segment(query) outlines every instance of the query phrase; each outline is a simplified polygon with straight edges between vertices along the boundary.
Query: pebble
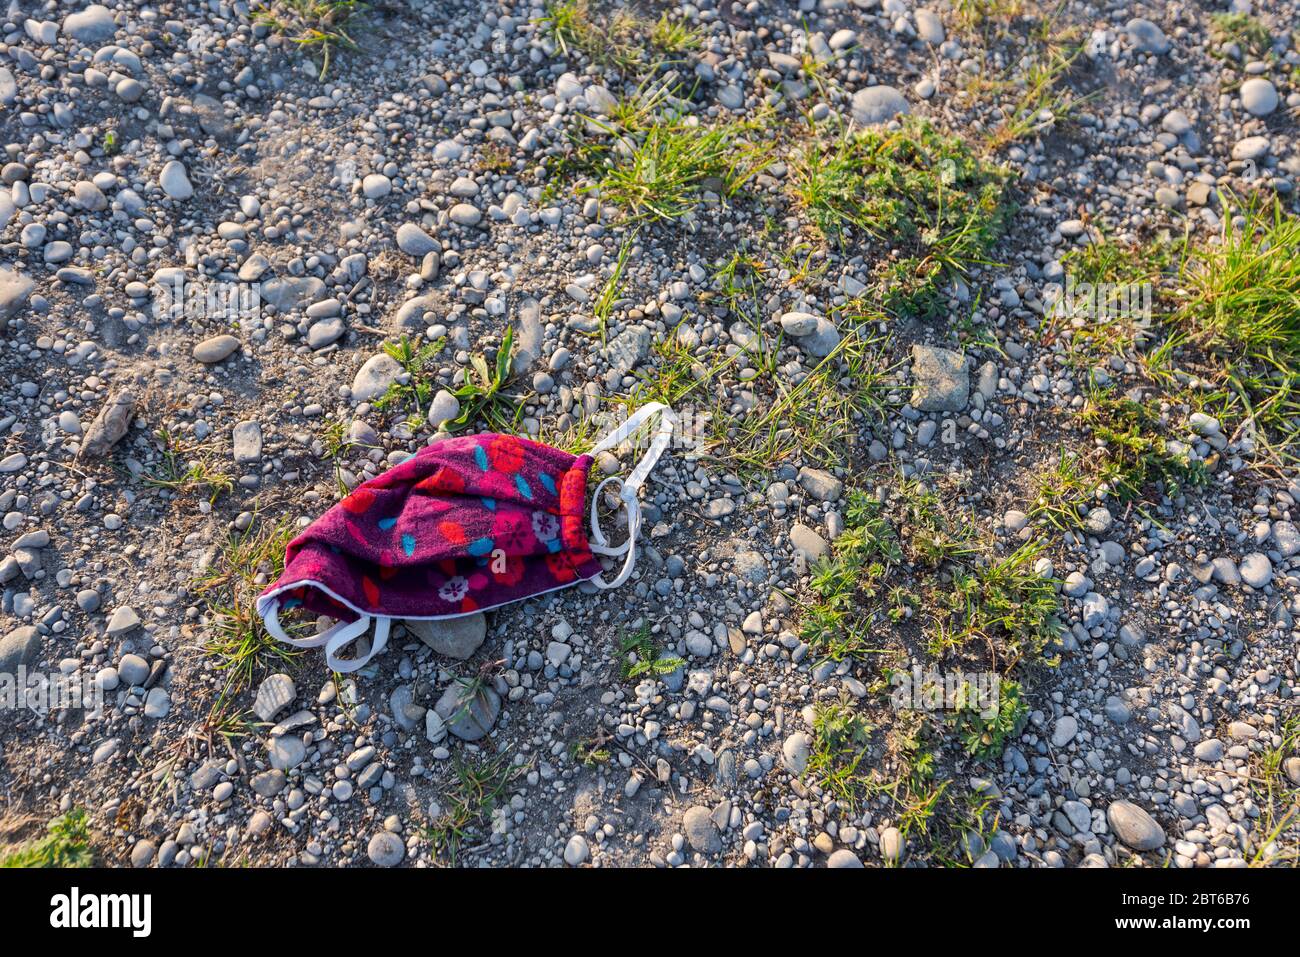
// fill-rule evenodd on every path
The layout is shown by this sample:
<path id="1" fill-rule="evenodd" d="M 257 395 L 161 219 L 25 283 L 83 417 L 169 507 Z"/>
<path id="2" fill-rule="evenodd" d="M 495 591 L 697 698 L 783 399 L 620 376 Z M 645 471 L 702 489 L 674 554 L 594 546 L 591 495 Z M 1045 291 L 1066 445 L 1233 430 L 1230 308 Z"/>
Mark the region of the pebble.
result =
<path id="1" fill-rule="evenodd" d="M 351 394 L 354 403 L 370 402 L 383 396 L 403 371 L 399 363 L 386 353 L 380 353 L 367 360 L 358 371 L 352 383 Z"/>
<path id="2" fill-rule="evenodd" d="M 438 620 L 405 619 L 403 624 L 412 634 L 438 654 L 457 660 L 468 660 L 484 642 L 486 635 L 486 615 L 479 613 Z"/>
<path id="3" fill-rule="evenodd" d="M 944 349 L 918 344 L 912 346 L 912 371 L 914 382 L 911 403 L 917 410 L 924 412 L 958 412 L 964 410 L 969 400 L 970 388 L 969 373 L 965 357 L 959 353 Z"/>
<path id="4" fill-rule="evenodd" d="M 440 245 L 421 228 L 415 224 L 405 223 L 398 228 L 396 235 L 396 242 L 401 252 L 414 257 L 421 258 L 430 253 L 440 251 Z"/>
<path id="5" fill-rule="evenodd" d="M 1151 851 L 1163 846 L 1166 838 L 1164 830 L 1160 826 L 1144 809 L 1127 800 L 1119 800 L 1111 803 L 1107 809 L 1107 819 L 1116 836 L 1127 846 L 1138 851 Z"/>
<path id="6" fill-rule="evenodd" d="M 194 190 L 187 173 L 185 166 L 178 160 L 172 160 L 165 164 L 160 173 L 158 182 L 164 193 L 170 198 L 176 200 L 187 200 L 193 196 Z"/>
<path id="7" fill-rule="evenodd" d="M 202 341 L 193 348 L 193 358 L 200 363 L 209 364 L 214 364 L 222 361 L 234 353 L 240 346 L 240 341 L 234 335 L 222 334 Z"/>
<path id="8" fill-rule="evenodd" d="M 708 808 L 696 805 L 690 808 L 684 813 L 682 821 L 683 830 L 690 845 L 694 850 L 707 854 L 712 854 L 721 850 L 721 838 Z"/>
<path id="9" fill-rule="evenodd" d="M 364 177 L 362 181 L 362 192 L 365 199 L 376 200 L 388 196 L 392 191 L 392 184 L 390 178 L 382 174 L 374 173 Z"/>
<path id="10" fill-rule="evenodd" d="M 579 834 L 575 834 L 568 840 L 563 853 L 564 860 L 567 865 L 576 867 L 587 861 L 590 855 L 589 845 L 585 837 Z"/>
<path id="11" fill-rule="evenodd" d="M 876 85 L 859 90 L 851 97 L 851 112 L 853 120 L 860 125 L 865 126 L 879 125 L 901 114 L 910 113 L 910 107 L 904 95 L 892 86 L 884 85 Z"/>
<path id="12" fill-rule="evenodd" d="M 1272 564 L 1267 555 L 1256 551 L 1244 557 L 1239 565 L 1239 573 L 1242 581 L 1253 588 L 1262 589 L 1268 586 L 1273 578 L 1273 569 Z"/>
<path id="13" fill-rule="evenodd" d="M 270 722 L 296 699 L 297 693 L 293 679 L 288 674 L 277 673 L 264 678 L 259 687 L 253 705 L 253 711 L 262 722 Z"/>
<path id="14" fill-rule="evenodd" d="M 1279 102 L 1279 96 L 1274 86 L 1269 80 L 1258 77 L 1253 77 L 1244 81 L 1239 90 L 1239 94 L 1243 108 L 1252 115 L 1260 117 L 1270 115 L 1277 109 Z"/>
<path id="15" fill-rule="evenodd" d="M 386 831 L 381 831 L 372 836 L 367 847 L 367 854 L 371 862 L 376 866 L 388 868 L 398 865 L 405 858 L 405 846 L 399 835 Z"/>
<path id="16" fill-rule="evenodd" d="M 1056 747 L 1063 747 L 1074 739 L 1078 731 L 1078 722 L 1073 716 L 1065 715 L 1058 719 L 1051 737 L 1052 744 Z"/>
<path id="17" fill-rule="evenodd" d="M 1171 44 L 1162 29 L 1151 21 L 1144 18 L 1134 18 L 1127 23 L 1126 30 L 1133 44 L 1139 51 L 1159 55 L 1167 53 L 1171 48 Z"/>

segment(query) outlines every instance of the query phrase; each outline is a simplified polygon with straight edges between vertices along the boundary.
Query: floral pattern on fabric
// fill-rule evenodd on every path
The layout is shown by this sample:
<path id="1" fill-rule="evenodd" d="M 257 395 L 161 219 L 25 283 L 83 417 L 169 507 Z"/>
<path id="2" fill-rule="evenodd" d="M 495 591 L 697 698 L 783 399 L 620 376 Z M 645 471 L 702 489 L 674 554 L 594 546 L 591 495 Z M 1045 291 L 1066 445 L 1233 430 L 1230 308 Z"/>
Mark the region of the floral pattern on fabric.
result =
<path id="1" fill-rule="evenodd" d="M 593 577 L 602 568 L 589 549 L 584 520 L 590 456 L 578 456 L 516 436 L 485 434 L 443 440 L 420 450 L 415 456 L 359 486 L 288 544 L 284 574 L 264 594 L 281 593 L 281 601 L 301 604 L 312 612 L 352 621 L 358 608 L 367 614 L 401 617 L 451 616 L 491 608 Z"/>

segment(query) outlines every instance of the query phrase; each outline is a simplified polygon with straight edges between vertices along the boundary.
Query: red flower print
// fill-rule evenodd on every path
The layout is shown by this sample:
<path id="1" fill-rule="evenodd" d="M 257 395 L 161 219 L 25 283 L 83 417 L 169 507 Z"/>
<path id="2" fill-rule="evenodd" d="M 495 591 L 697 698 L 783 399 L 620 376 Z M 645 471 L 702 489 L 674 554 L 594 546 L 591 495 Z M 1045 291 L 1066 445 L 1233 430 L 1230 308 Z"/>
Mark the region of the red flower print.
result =
<path id="1" fill-rule="evenodd" d="M 466 486 L 465 480 L 462 474 L 455 470 L 444 466 L 429 477 L 416 484 L 415 488 L 422 491 L 434 493 L 443 492 L 459 493 L 464 491 Z"/>
<path id="2" fill-rule="evenodd" d="M 577 571 L 568 554 L 564 552 L 559 552 L 552 554 L 548 554 L 545 558 L 549 571 L 557 583 L 563 584 L 573 581 L 577 576 Z"/>
<path id="3" fill-rule="evenodd" d="M 517 584 L 523 579 L 525 571 L 525 563 L 522 557 L 514 556 L 507 556 L 504 560 L 504 570 L 500 571 L 494 570 L 501 567 L 498 563 L 492 572 L 492 577 L 498 584 L 506 586 L 513 586 Z"/>
<path id="4" fill-rule="evenodd" d="M 448 542 L 458 546 L 462 545 L 467 541 L 465 529 L 460 523 L 448 520 L 439 522 L 437 527 L 439 532 Z"/>
<path id="5" fill-rule="evenodd" d="M 531 554 L 535 546 L 536 540 L 529 520 L 519 512 L 502 510 L 496 514 L 493 524 L 492 537 L 497 547 L 505 551 L 507 555 Z"/>
<path id="6" fill-rule="evenodd" d="M 341 501 L 340 505 L 349 513 L 357 515 L 362 514 L 369 509 L 375 500 L 375 493 L 369 489 L 362 487 L 357 489 Z"/>
<path id="7" fill-rule="evenodd" d="M 494 469 L 509 473 L 516 473 L 522 468 L 524 461 L 524 452 L 522 443 L 515 436 L 499 435 L 489 440 L 487 447 L 487 453 Z"/>

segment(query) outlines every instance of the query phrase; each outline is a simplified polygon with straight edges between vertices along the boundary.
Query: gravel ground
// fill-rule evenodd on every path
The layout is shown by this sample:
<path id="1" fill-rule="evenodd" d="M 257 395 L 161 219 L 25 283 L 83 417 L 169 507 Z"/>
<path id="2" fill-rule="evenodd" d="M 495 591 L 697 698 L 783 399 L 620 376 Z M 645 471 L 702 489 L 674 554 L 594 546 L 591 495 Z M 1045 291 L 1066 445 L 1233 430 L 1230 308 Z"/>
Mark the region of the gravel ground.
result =
<path id="1" fill-rule="evenodd" d="M 6 2 L 0 13 L 0 589 L 0 672 L 70 677 L 102 692 L 102 707 L 0 711 L 0 842 L 22 843 L 54 816 L 84 807 L 97 861 L 120 866 L 738 866 L 1219 867 L 1294 863 L 1299 840 L 1296 694 L 1300 540 L 1289 430 L 1215 405 L 1214 345 L 1166 354 L 1175 332 L 1057 321 L 1053 296 L 1091 249 L 1216 242 L 1235 194 L 1260 197 L 1294 216 L 1300 161 L 1300 67 L 1294 2 L 1063 3 L 1053 16 L 1028 4 L 846 0 L 609 4 L 412 0 L 319 19 L 329 4 Z M 250 615 L 252 597 L 275 577 L 287 538 L 356 485 L 451 432 L 510 430 L 581 452 L 620 408 L 667 397 L 693 426 L 660 462 L 643 494 L 646 531 L 634 577 L 612 593 L 586 585 L 461 621 L 396 628 L 387 651 L 355 676 L 331 675 L 319 654 L 276 647 Z M 809 143 L 918 132 L 920 118 L 946 139 L 898 196 L 916 236 L 839 221 L 809 191 Z M 991 727 L 891 703 L 892 678 L 913 668 L 998 675 L 1021 698 Z M 1001 211 L 956 268 L 905 257 L 940 244 L 916 183 L 973 183 L 979 175 Z M 1125 443 L 1098 430 L 1097 388 L 1146 408 L 1135 489 L 1114 475 L 1054 511 L 1067 460 L 1086 470 Z M 1031 650 L 1002 618 L 945 644 L 953 606 L 993 595 L 990 570 L 1008 555 L 1013 606 L 1041 598 L 1043 642 Z M 828 638 L 808 625 L 827 604 L 822 556 L 843 557 L 873 517 L 884 520 L 878 563 Z M 256 308 L 223 313 L 210 291 L 256 290 Z M 328 49 L 291 42 L 311 26 L 347 32 Z M 935 295 L 898 304 L 892 295 L 933 273 Z M 635 460 L 628 449 L 596 463 L 609 474 Z M 511 334 L 504 383 L 486 386 Z M 844 175 L 860 177 L 874 158 L 855 153 Z"/>

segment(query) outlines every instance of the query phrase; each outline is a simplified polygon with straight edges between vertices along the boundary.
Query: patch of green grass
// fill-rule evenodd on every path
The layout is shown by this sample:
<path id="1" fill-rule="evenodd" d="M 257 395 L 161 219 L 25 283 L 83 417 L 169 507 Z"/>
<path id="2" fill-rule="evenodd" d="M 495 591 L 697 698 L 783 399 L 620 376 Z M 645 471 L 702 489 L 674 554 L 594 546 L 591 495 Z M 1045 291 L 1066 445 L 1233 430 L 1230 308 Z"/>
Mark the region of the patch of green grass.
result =
<path id="1" fill-rule="evenodd" d="M 1067 358 L 1079 368 L 1090 368 L 1106 356 L 1120 353 L 1138 363 L 1148 378 L 1171 391 L 1171 398 L 1218 418 L 1227 433 L 1244 427 L 1252 434 L 1259 459 L 1266 464 L 1293 463 L 1300 425 L 1300 218 L 1285 211 L 1279 202 L 1221 194 L 1223 231 L 1214 241 L 1162 240 L 1128 246 L 1106 240 L 1070 251 L 1063 264 L 1077 282 L 1105 285 L 1107 294 L 1116 293 L 1116 301 L 1085 303 L 1080 316 L 1058 307 L 1044 328 L 1045 340 L 1064 338 Z M 1144 464 L 1159 465 L 1166 444 L 1137 434 L 1117 443 L 1131 448 L 1135 475 L 1121 462 L 1117 478 L 1130 499 L 1134 482 L 1145 480 Z M 1200 479 L 1198 475 L 1184 476 L 1176 455 L 1169 470 L 1175 479 Z M 1106 441 L 1111 409 L 1104 408 L 1097 417 Z M 1071 489 L 1048 493 L 1049 506 Z M 1194 391 L 1184 387 L 1192 377 L 1205 383 Z M 1077 467 L 1075 472 L 1090 476 L 1098 469 Z"/>
<path id="2" fill-rule="evenodd" d="M 954 569 L 950 586 L 945 596 L 946 613 L 936 616 L 931 641 L 931 653 L 940 658 L 951 649 L 986 648 L 994 670 L 1008 672 L 1022 660 L 1055 665 L 1050 649 L 1063 630 L 1055 581 L 1037 574 L 1032 566 L 1041 551 L 1041 543 L 1029 542 L 1005 557 Z"/>
<path id="3" fill-rule="evenodd" d="M 482 829 L 515 780 L 526 770 L 526 766 L 513 764 L 510 754 L 501 754 L 494 757 L 482 757 L 470 759 L 455 759 L 453 766 L 455 781 L 441 797 L 442 813 L 422 831 L 436 863 L 452 867 L 456 866 L 458 855 L 467 842 L 483 836 Z"/>
<path id="4" fill-rule="evenodd" d="M 878 654 L 884 651 L 873 641 L 870 617 L 862 615 L 862 608 L 875 601 L 889 570 L 903 558 L 894 528 L 884 517 L 884 505 L 860 489 L 849 492 L 845 531 L 832 543 L 832 554 L 817 561 L 812 568 L 811 588 L 818 600 L 806 608 L 800 627 L 800 634 L 816 653 L 833 660 Z"/>
<path id="5" fill-rule="evenodd" d="M 1089 369 L 1102 358 L 1114 355 L 1136 355 L 1151 342 L 1158 318 L 1155 308 L 1158 279 L 1163 271 L 1174 267 L 1175 246 L 1169 243 L 1125 244 L 1105 239 L 1072 248 L 1060 258 L 1066 276 L 1060 299 L 1054 304 L 1040 333 L 1046 341 L 1063 340 L 1071 363 L 1077 368 Z"/>
<path id="6" fill-rule="evenodd" d="M 604 284 L 593 306 L 593 316 L 599 325 L 599 333 L 602 344 L 606 339 L 607 324 L 614 307 L 620 296 L 620 284 L 631 252 L 636 242 L 638 234 L 634 231 L 621 242 L 618 256 L 613 270 Z"/>
<path id="7" fill-rule="evenodd" d="M 312 55 L 319 55 L 321 59 L 320 81 L 325 79 L 333 57 L 338 49 L 356 49 L 356 44 L 349 31 L 354 31 L 358 23 L 358 19 L 370 6 L 362 0 L 273 0 L 254 12 L 254 21 L 286 37 Z"/>
<path id="8" fill-rule="evenodd" d="M 203 648 L 226 678 L 225 696 L 232 696 L 251 686 L 255 677 L 290 662 L 301 653 L 274 638 L 266 631 L 262 618 L 256 611 L 256 599 L 267 584 L 275 580 L 283 569 L 286 545 L 297 535 L 294 525 L 287 520 L 276 523 L 254 524 L 248 531 L 231 536 L 211 566 L 194 584 L 194 592 L 204 603 L 209 633 Z M 238 715 L 222 711 L 221 728 L 238 724 Z M 306 624 L 281 621 L 289 634 L 305 629 Z"/>
<path id="9" fill-rule="evenodd" d="M 1003 26 L 1024 12 L 1024 0 L 953 0 L 952 9 L 955 26 L 960 30 L 971 31 L 983 29 L 991 25 Z"/>
<path id="10" fill-rule="evenodd" d="M 996 705 L 986 706 L 977 699 L 976 692 L 967 684 L 963 684 L 957 708 L 951 712 L 949 721 L 967 753 L 979 760 L 991 760 L 1001 756 L 1008 741 L 1014 739 L 1022 731 L 1030 709 L 1026 700 L 1022 697 L 1020 683 L 1004 678 L 1000 682 Z"/>
<path id="11" fill-rule="evenodd" d="M 913 482 L 903 482 L 898 494 L 885 504 L 860 490 L 850 490 L 843 533 L 832 543 L 832 554 L 813 565 L 810 587 L 817 600 L 804 609 L 799 632 L 815 651 L 833 660 L 893 653 L 879 644 L 876 613 L 894 623 L 928 610 L 933 627 L 929 650 L 935 657 L 974 644 L 988 648 L 993 664 L 1009 671 L 1026 654 L 1037 660 L 1060 631 L 1053 583 L 1034 574 L 1029 568 L 1038 551 L 1028 545 L 1004 559 L 985 558 L 972 535 L 970 521 L 952 517 L 936 493 Z M 888 583 L 905 567 L 924 581 L 914 587 Z M 945 596 L 941 602 L 927 606 L 920 595 Z M 948 581 L 927 578 L 943 570 Z"/>
<path id="12" fill-rule="evenodd" d="M 728 265 L 720 277 L 735 320 L 753 328 L 752 337 L 725 350 L 684 344 L 676 333 L 659 339 L 652 347 L 659 360 L 638 372 L 642 380 L 625 402 L 631 408 L 650 400 L 692 409 L 692 429 L 701 458 L 751 477 L 766 473 L 775 464 L 798 455 L 835 457 L 845 455 L 862 429 L 883 419 L 894 370 L 887 354 L 885 336 L 874 334 L 872 320 L 861 303 L 850 303 L 833 311 L 842 338 L 827 356 L 793 377 L 781 374 L 777 368 L 782 332 L 769 336 L 763 332 L 763 298 L 758 287 L 726 289 Z M 754 398 L 743 406 L 728 401 L 724 386 L 741 384 Z"/>
<path id="13" fill-rule="evenodd" d="M 584 144 L 588 154 L 584 161 L 592 168 L 594 184 L 590 189 L 603 201 L 622 208 L 630 220 L 677 220 L 694 209 L 708 190 L 726 198 L 732 197 L 770 162 L 769 147 L 756 134 L 753 124 L 742 121 L 702 122 L 667 108 L 632 123 L 587 120 L 604 131 L 607 137 L 599 142 L 589 139 Z"/>
<path id="14" fill-rule="evenodd" d="M 1254 853 L 1250 860 L 1251 867 L 1283 865 L 1295 867 L 1300 858 L 1300 790 L 1285 774 L 1284 761 L 1295 760 L 1300 747 L 1300 716 L 1291 715 L 1284 721 L 1280 730 L 1281 744 L 1253 756 L 1250 767 L 1250 789 L 1260 813 L 1255 830 Z"/>
<path id="15" fill-rule="evenodd" d="M 1081 508 L 1094 500 L 1100 481 L 1092 475 L 1081 455 L 1063 450 L 1058 455 L 1056 462 L 1035 478 L 1036 495 L 1031 517 L 1043 517 L 1051 527 L 1059 529 L 1075 529 L 1082 526 Z"/>
<path id="16" fill-rule="evenodd" d="M 1008 170 L 981 160 L 957 137 L 945 135 L 923 120 L 908 117 L 897 131 L 871 129 L 815 139 L 791 164 L 790 190 L 823 238 L 843 246 L 866 239 L 891 250 L 891 257 L 879 267 L 879 294 L 887 310 L 902 309 L 932 318 L 943 311 L 942 285 L 966 274 L 972 265 L 987 263 L 990 249 L 1004 231 L 1010 211 L 1006 189 Z"/>
<path id="17" fill-rule="evenodd" d="M 425 367 L 445 348 L 445 338 L 421 345 L 418 336 L 414 339 L 404 333 L 398 341 L 382 343 L 383 351 L 400 365 L 406 377 L 405 381 L 394 381 L 382 396 L 374 402 L 375 410 L 382 413 L 405 407 L 413 410 L 410 414 L 410 423 L 417 427 L 422 421 L 433 393 L 433 384 L 424 374 Z"/>
<path id="18" fill-rule="evenodd" d="M 859 802 L 867 785 L 862 765 L 869 753 L 872 727 L 864 716 L 856 710 L 846 697 L 835 702 L 815 705 L 812 738 L 805 774 L 852 808 Z"/>
<path id="19" fill-rule="evenodd" d="M 12 850 L 7 850 L 0 854 L 0 868 L 88 868 L 94 866 L 94 852 L 90 839 L 89 821 L 85 809 L 76 808 L 53 819 L 48 823 L 46 836 Z"/>
<path id="20" fill-rule="evenodd" d="M 553 40 L 561 55 L 581 54 L 594 62 L 624 70 L 649 68 L 659 59 L 676 57 L 701 46 L 704 31 L 664 11 L 656 22 L 643 18 L 625 7 L 619 7 L 606 16 L 596 12 L 590 0 L 548 0 L 538 24 Z"/>
<path id="21" fill-rule="evenodd" d="M 705 32 L 703 29 L 689 25 L 685 20 L 671 16 L 665 11 L 655 23 L 650 33 L 650 42 L 653 47 L 668 54 L 679 55 L 702 47 Z"/>
<path id="22" fill-rule="evenodd" d="M 198 496 L 206 499 L 210 505 L 223 493 L 230 492 L 234 487 L 233 479 L 217 465 L 214 455 L 196 445 L 183 443 L 179 438 L 164 427 L 154 433 L 159 442 L 160 460 L 158 466 L 147 472 L 143 479 L 146 485 L 169 490 L 179 496 Z"/>
<path id="23" fill-rule="evenodd" d="M 481 419 L 497 432 L 513 432 L 523 407 L 503 391 L 511 378 L 511 364 L 513 356 L 514 326 L 508 326 L 491 365 L 484 353 L 476 353 L 471 357 L 469 369 L 462 385 L 451 391 L 460 403 L 461 412 L 456 418 L 444 424 L 446 431 L 455 432 Z"/>
<path id="24" fill-rule="evenodd" d="M 619 662 L 619 674 L 623 681 L 632 681 L 648 675 L 654 677 L 667 675 L 683 667 L 686 662 L 675 656 L 661 657 L 661 650 L 653 639 L 649 624 L 643 623 L 638 629 L 623 635 L 620 639 L 618 656 Z"/>
<path id="25" fill-rule="evenodd" d="M 967 521 L 953 518 L 947 505 L 938 491 L 915 480 L 904 480 L 899 483 L 895 506 L 902 531 L 901 540 L 908 561 L 924 568 L 935 569 L 947 561 L 971 558 L 977 554 L 973 525 Z"/>
<path id="26" fill-rule="evenodd" d="M 1300 357 L 1300 218 L 1285 212 L 1276 199 L 1271 206 L 1259 201 L 1249 201 L 1235 210 L 1244 222 L 1237 224 L 1233 215 L 1224 215 L 1219 242 L 1194 249 L 1185 266 L 1182 279 L 1190 293 L 1179 308 L 1177 318 L 1188 326 L 1202 343 L 1233 358 L 1244 358 L 1291 369 Z"/>
<path id="27" fill-rule="evenodd" d="M 998 85 L 1013 98 L 1009 105 L 1002 108 L 1003 118 L 987 137 L 986 146 L 990 152 L 995 152 L 1015 142 L 1029 137 L 1065 119 L 1088 98 L 1076 96 L 1064 82 L 1071 68 L 1083 51 L 1083 44 L 1073 43 L 1063 47 L 1053 42 L 1045 44 L 1032 55 L 1015 78 Z"/>
<path id="28" fill-rule="evenodd" d="M 341 419 L 334 419 L 328 423 L 322 435 L 322 442 L 325 455 L 331 462 L 335 481 L 340 497 L 346 496 L 350 490 L 343 478 L 343 457 L 351 450 L 359 447 L 368 448 L 371 447 L 357 442 L 350 438 L 348 424 Z"/>
<path id="29" fill-rule="evenodd" d="M 571 759 L 585 767 L 590 768 L 608 763 L 612 756 L 611 751 L 605 746 L 602 738 L 599 734 L 596 738 L 575 740 L 569 747 L 569 754 Z"/>
<path id="30" fill-rule="evenodd" d="M 594 20 L 589 0 L 548 0 L 545 6 L 545 15 L 536 22 L 553 38 L 557 48 L 562 54 L 581 53 L 599 62 L 617 56 L 620 44 L 612 42 L 615 35 L 626 32 L 623 25 L 630 16 L 626 11 L 619 11 L 615 19 L 600 25 Z"/>
<path id="31" fill-rule="evenodd" d="M 1209 483 L 1207 464 L 1192 457 L 1190 446 L 1170 438 L 1171 421 L 1160 400 L 1152 398 L 1141 401 L 1101 388 L 1092 390 L 1077 419 L 1093 444 L 1084 452 L 1061 451 L 1055 463 L 1036 479 L 1036 494 L 1030 517 L 1042 517 L 1051 525 L 1061 529 L 1082 527 L 1084 507 L 1108 494 L 1121 503 L 1150 501 L 1152 492 L 1158 488 L 1170 496 Z"/>
<path id="32" fill-rule="evenodd" d="M 868 785 L 871 793 L 887 798 L 891 803 L 904 844 L 912 837 L 928 835 L 937 812 L 944 807 L 950 781 L 937 779 L 936 755 L 929 739 L 931 729 L 927 716 L 914 712 L 899 714 L 887 735 L 888 749 L 898 769 L 889 777 L 876 768 L 872 770 Z"/>
<path id="33" fill-rule="evenodd" d="M 1171 495 L 1181 489 L 1205 484 L 1208 479 L 1203 463 L 1192 461 L 1185 447 L 1167 438 L 1168 422 L 1158 400 L 1150 399 L 1141 402 L 1103 390 L 1094 390 L 1079 417 L 1099 448 L 1089 456 L 1095 485 L 1123 502 L 1140 499 L 1151 486 L 1160 482 Z"/>
<path id="34" fill-rule="evenodd" d="M 1245 12 L 1232 11 L 1211 14 L 1211 36 L 1217 45 L 1236 43 L 1245 54 L 1258 57 L 1268 52 L 1272 44 L 1272 38 L 1269 29 L 1261 21 Z"/>
<path id="35" fill-rule="evenodd" d="M 886 351 L 886 337 L 875 333 L 872 325 L 858 311 L 860 304 L 850 304 L 837 312 L 836 324 L 842 337 L 828 355 L 794 380 L 774 375 L 755 387 L 761 401 L 752 408 L 737 415 L 715 414 L 712 419 L 713 433 L 708 443 L 708 457 L 750 474 L 760 474 L 779 462 L 798 456 L 831 461 L 844 454 L 863 428 L 881 421 L 887 410 L 893 367 Z"/>

